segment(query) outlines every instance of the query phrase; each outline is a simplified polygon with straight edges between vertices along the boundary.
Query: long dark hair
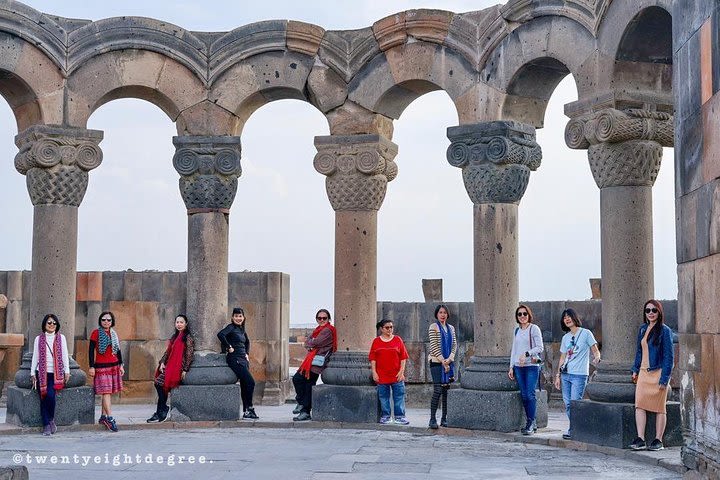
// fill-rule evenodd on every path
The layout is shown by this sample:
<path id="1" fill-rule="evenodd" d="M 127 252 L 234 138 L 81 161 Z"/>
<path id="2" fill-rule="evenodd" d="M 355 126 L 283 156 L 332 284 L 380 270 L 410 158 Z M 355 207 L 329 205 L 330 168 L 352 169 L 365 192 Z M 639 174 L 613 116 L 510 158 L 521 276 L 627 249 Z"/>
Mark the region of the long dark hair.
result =
<path id="1" fill-rule="evenodd" d="M 659 344 L 662 333 L 664 322 L 664 314 L 662 304 L 658 301 L 654 299 L 650 299 L 643 304 L 643 323 L 649 323 L 649 322 L 645 313 L 645 309 L 648 304 L 651 304 L 657 308 L 658 312 L 658 318 L 657 316 L 656 326 L 652 329 L 648 335 L 648 343 L 652 342 L 655 346 Z"/>
<path id="2" fill-rule="evenodd" d="M 55 333 L 58 333 L 60 330 L 60 323 L 59 319 L 56 314 L 50 313 L 45 315 L 42 321 L 41 325 L 41 329 L 44 334 L 46 331 L 46 325 L 48 321 L 48 320 L 52 319 L 56 322 L 56 326 Z"/>
<path id="3" fill-rule="evenodd" d="M 448 319 L 447 317 L 446 321 L 449 320 L 450 314 L 448 307 L 444 304 L 440 304 L 438 305 L 437 305 L 434 312 L 434 316 L 437 321 L 438 317 L 438 314 L 440 310 L 440 309 L 444 309 L 446 312 L 448 316 Z"/>
<path id="4" fill-rule="evenodd" d="M 174 319 L 174 323 L 179 317 L 185 320 L 186 326 L 184 330 L 186 334 L 182 338 L 183 342 L 187 344 L 187 339 L 190 335 L 191 337 L 190 323 L 187 316 L 184 314 L 177 314 Z M 175 340 L 180 333 L 180 332 L 175 326 L 174 332 L 170 339 L 171 342 Z"/>

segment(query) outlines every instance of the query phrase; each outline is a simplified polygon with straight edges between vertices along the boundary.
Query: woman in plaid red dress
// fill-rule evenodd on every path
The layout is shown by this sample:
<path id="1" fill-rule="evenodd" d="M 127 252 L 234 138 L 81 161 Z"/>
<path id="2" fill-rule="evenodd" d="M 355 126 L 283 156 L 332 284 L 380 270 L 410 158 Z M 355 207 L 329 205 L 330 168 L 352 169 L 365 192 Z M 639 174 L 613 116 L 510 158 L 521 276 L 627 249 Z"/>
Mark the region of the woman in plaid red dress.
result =
<path id="1" fill-rule="evenodd" d="M 99 328 L 94 330 L 91 334 L 89 344 L 89 374 L 93 379 L 94 393 L 102 396 L 102 412 L 99 423 L 115 433 L 119 430 L 111 413 L 111 395 L 120 392 L 123 388 L 123 381 L 124 369 L 118 336 L 114 329 L 115 323 L 114 313 L 107 311 L 101 313 L 98 320 Z"/>

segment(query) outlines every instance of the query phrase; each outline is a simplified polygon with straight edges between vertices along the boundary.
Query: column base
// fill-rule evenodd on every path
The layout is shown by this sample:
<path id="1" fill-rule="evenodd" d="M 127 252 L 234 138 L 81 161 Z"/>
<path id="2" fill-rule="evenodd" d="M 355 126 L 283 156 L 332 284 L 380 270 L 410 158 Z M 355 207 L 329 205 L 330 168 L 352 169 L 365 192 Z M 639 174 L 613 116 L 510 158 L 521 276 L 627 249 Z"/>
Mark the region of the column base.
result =
<path id="1" fill-rule="evenodd" d="M 577 400 L 571 402 L 572 430 L 573 439 L 582 442 L 619 448 L 628 448 L 637 435 L 635 421 L 635 408 L 633 403 L 612 403 L 589 400 Z M 667 402 L 667 424 L 663 440 L 664 446 L 680 446 L 684 444 L 681 425 L 680 406 L 679 402 Z M 655 414 L 648 411 L 645 438 L 648 443 L 655 438 Z"/>
<path id="2" fill-rule="evenodd" d="M 488 391 L 518 391 L 517 383 L 513 380 L 510 380 L 507 375 L 509 364 L 509 357 L 481 357 L 473 356 L 470 360 L 469 364 L 463 373 L 461 379 L 461 387 L 464 389 Z"/>
<path id="3" fill-rule="evenodd" d="M 592 382 L 588 383 L 586 387 L 586 391 L 588 396 L 591 400 L 599 402 L 622 403 L 634 403 L 636 386 L 631 382 L 631 373 L 627 363 L 612 363 L 603 361 L 598 364 L 595 377 Z"/>
<path id="4" fill-rule="evenodd" d="M 205 421 L 228 420 L 239 420 L 242 416 L 241 387 L 237 384 L 229 385 L 182 385 L 171 391 L 170 396 L 170 404 L 173 409 L 172 417 L 173 421 Z M 177 416 L 174 411 L 179 412 Z"/>
<path id="5" fill-rule="evenodd" d="M 287 399 L 294 396 L 294 388 L 290 379 L 277 382 L 279 381 L 271 381 L 259 382 L 256 386 L 256 392 L 258 387 L 262 382 L 262 397 L 260 403 L 261 405 L 272 406 L 282 405 L 285 404 Z"/>
<path id="6" fill-rule="evenodd" d="M 460 388 L 448 390 L 448 415 L 447 420 L 450 427 L 478 430 L 486 430 L 502 432 L 509 432 L 518 431 L 526 425 L 526 418 L 521 397 L 519 391 L 495 391 Z M 547 427 L 548 421 L 547 391 L 536 391 L 537 404 L 536 415 L 536 421 L 539 428 Z"/>
<path id="7" fill-rule="evenodd" d="M 66 387 L 56 393 L 56 407 L 55 420 L 56 424 L 61 426 L 77 424 L 93 424 L 95 420 L 95 397 L 92 387 L 86 386 Z M 43 426 L 40 411 L 40 399 L 37 391 L 10 385 L 7 391 L 7 407 L 6 422 L 20 426 L 35 427 Z"/>
<path id="8" fill-rule="evenodd" d="M 378 423 L 380 416 L 380 407 L 376 387 L 372 386 L 332 385 L 323 384 L 312 387 L 312 420 L 355 423 Z"/>

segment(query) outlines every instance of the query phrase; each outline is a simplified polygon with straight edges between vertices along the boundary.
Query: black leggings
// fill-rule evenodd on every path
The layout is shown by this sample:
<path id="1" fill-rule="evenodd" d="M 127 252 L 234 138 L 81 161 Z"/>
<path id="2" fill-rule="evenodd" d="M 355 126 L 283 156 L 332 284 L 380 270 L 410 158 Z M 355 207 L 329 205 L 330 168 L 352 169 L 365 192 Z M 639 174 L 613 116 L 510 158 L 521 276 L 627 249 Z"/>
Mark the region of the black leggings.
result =
<path id="1" fill-rule="evenodd" d="M 240 382 L 241 388 L 241 396 L 244 412 L 253 407 L 253 395 L 255 386 L 255 382 L 249 370 L 249 362 L 244 356 L 229 354 L 226 357 L 226 361 L 228 365 L 233 371 Z"/>
<path id="2" fill-rule="evenodd" d="M 292 379 L 296 393 L 296 401 L 301 406 L 303 411 L 310 414 L 312 407 L 312 388 L 316 383 L 319 377 L 319 374 L 310 372 L 308 379 L 298 371 L 294 375 Z"/>
<path id="3" fill-rule="evenodd" d="M 434 362 L 430 362 L 430 369 L 433 382 L 433 392 L 431 400 L 431 418 L 436 420 L 436 414 L 441 398 L 442 400 L 441 419 L 444 421 L 447 417 L 447 393 L 450 385 L 442 385 L 441 382 L 442 368 L 443 368 L 442 364 Z"/>
<path id="4" fill-rule="evenodd" d="M 167 402 L 168 398 L 168 393 L 165 392 L 164 387 L 157 384 L 155 384 L 155 388 L 157 392 L 158 396 L 157 408 L 156 412 L 159 413 L 168 410 Z"/>

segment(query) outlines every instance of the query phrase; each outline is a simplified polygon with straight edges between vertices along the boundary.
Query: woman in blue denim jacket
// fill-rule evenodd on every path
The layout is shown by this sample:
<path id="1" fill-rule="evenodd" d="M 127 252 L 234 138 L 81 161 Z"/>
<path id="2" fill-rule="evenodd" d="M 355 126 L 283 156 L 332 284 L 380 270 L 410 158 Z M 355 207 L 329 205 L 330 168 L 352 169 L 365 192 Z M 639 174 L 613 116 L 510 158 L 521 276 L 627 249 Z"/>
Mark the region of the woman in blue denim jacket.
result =
<path id="1" fill-rule="evenodd" d="M 656 438 L 647 446 L 648 450 L 663 450 L 662 438 L 665 430 L 667 418 L 666 413 L 666 406 L 668 391 L 668 385 L 673 368 L 674 358 L 672 331 L 664 322 L 662 305 L 656 300 L 651 299 L 645 303 L 643 321 L 638 333 L 635 359 L 632 370 L 632 381 L 636 383 L 635 404 L 635 413 L 637 433 L 637 437 L 629 447 L 634 450 L 642 450 L 646 448 L 644 437 L 648 410 L 656 413 Z"/>

